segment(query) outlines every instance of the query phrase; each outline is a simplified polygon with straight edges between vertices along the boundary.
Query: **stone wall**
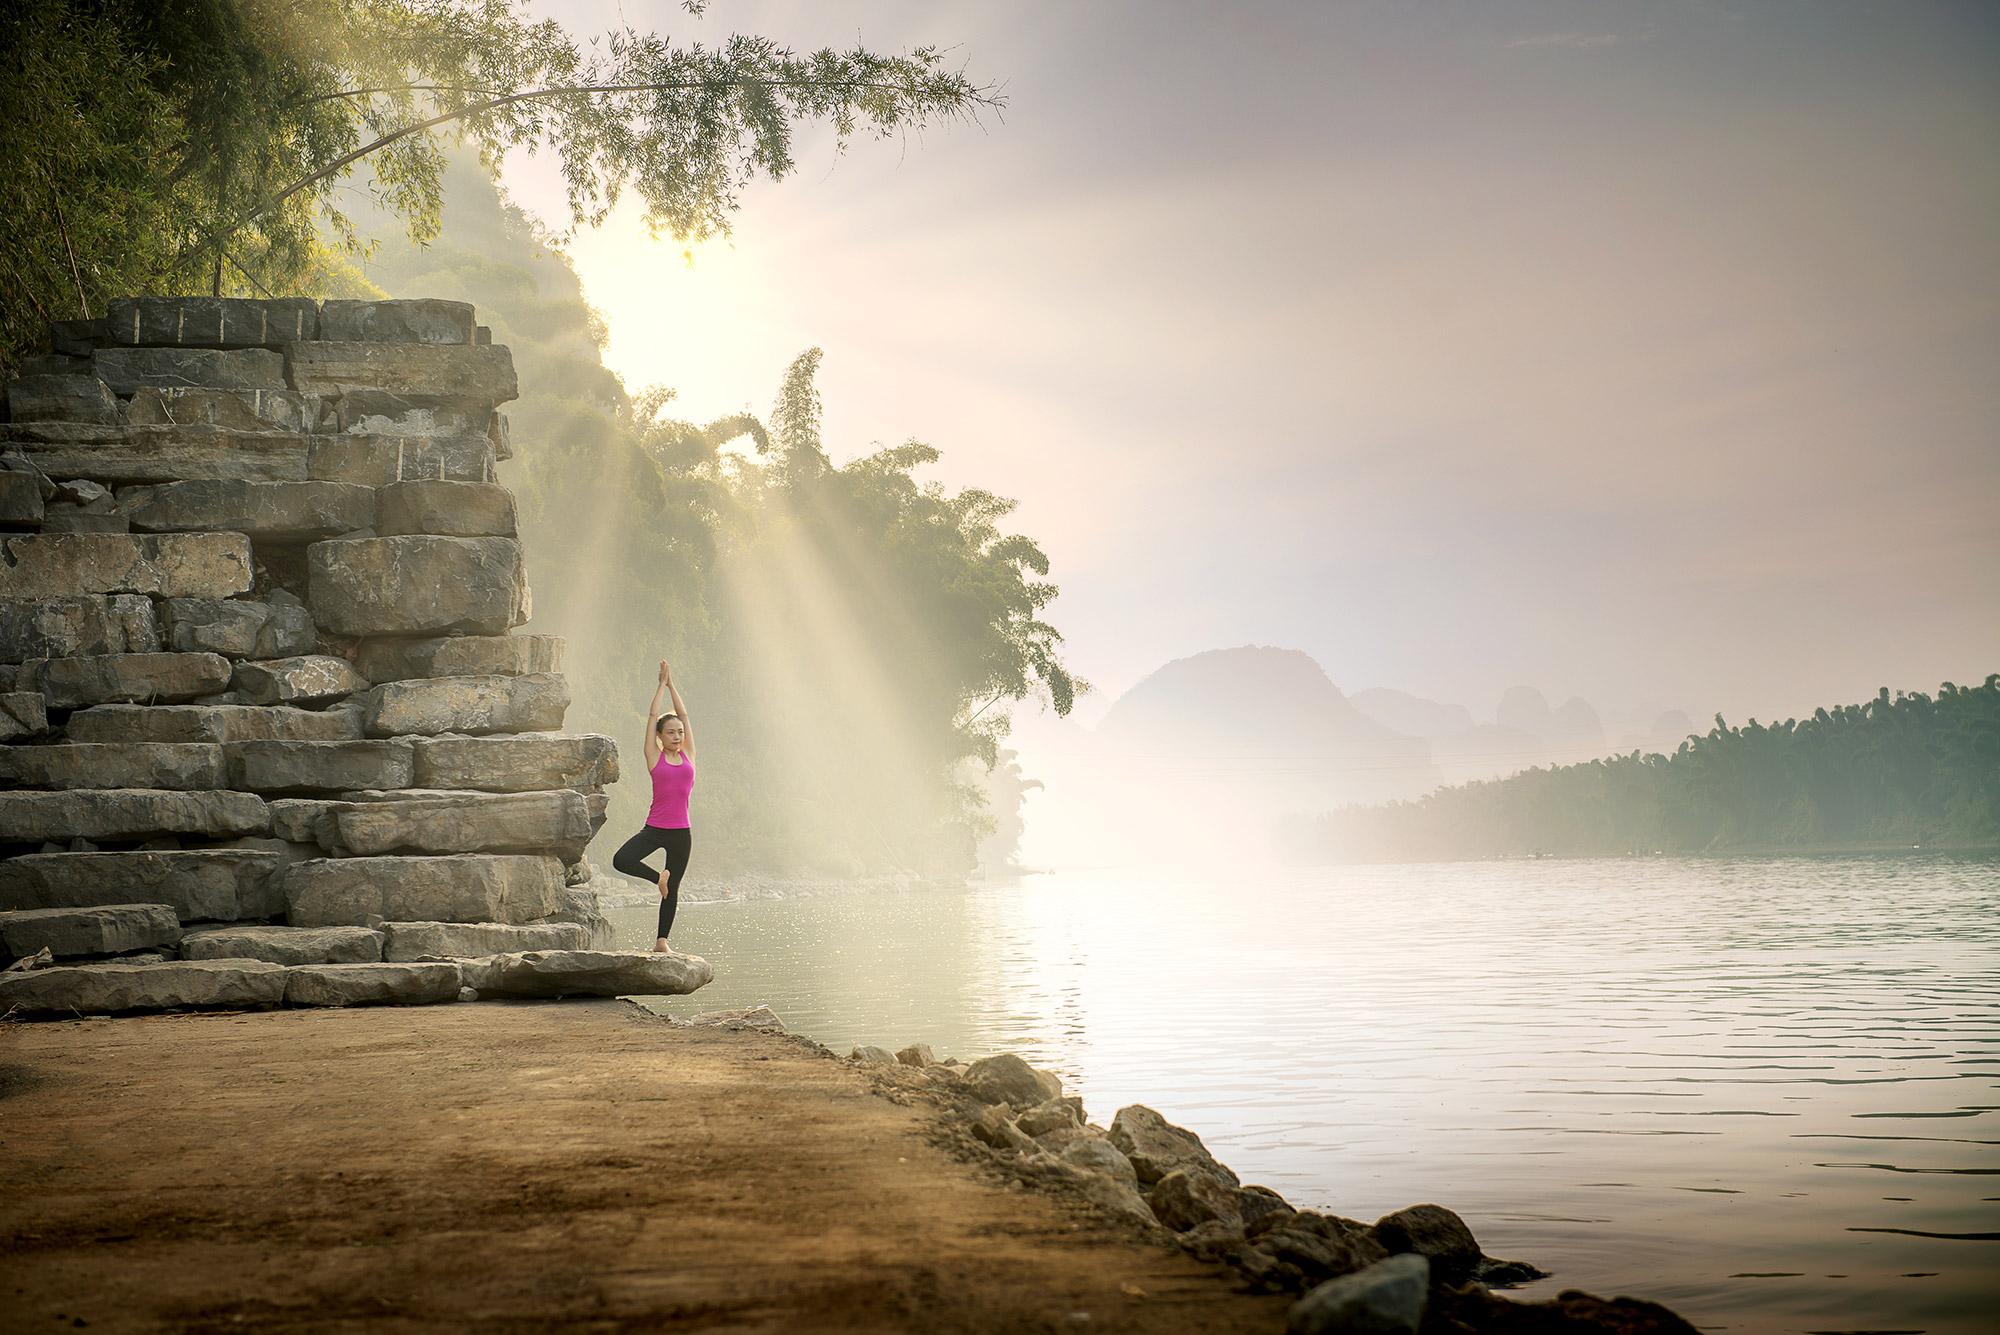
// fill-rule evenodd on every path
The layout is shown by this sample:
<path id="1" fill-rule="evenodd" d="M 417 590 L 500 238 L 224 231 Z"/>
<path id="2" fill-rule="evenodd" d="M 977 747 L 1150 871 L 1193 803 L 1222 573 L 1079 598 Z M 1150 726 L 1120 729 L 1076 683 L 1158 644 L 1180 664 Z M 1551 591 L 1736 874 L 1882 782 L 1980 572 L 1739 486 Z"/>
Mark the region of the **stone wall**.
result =
<path id="1" fill-rule="evenodd" d="M 287 966 L 412 962 L 587 946 L 595 915 L 584 848 L 601 823 L 619 759 L 610 738 L 561 732 L 568 699 L 559 638 L 518 633 L 531 608 L 512 496 L 494 477 L 510 449 L 500 405 L 517 397 L 511 358 L 458 302 L 134 298 L 113 302 L 105 319 L 56 325 L 52 347 L 7 388 L 8 421 L 0 430 L 0 892 L 0 956 L 136 957 L 143 961 L 255 960 Z"/>

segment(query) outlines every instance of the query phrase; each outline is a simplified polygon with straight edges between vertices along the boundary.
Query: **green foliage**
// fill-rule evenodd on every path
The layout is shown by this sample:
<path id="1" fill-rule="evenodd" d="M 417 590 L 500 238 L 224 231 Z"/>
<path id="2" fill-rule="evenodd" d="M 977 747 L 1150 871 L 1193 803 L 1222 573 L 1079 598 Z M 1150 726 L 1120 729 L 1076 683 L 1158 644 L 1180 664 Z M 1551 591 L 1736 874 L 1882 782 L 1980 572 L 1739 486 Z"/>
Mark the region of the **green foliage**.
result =
<path id="1" fill-rule="evenodd" d="M 1731 727 L 1719 716 L 1708 735 L 1688 738 L 1673 755 L 1627 755 L 1444 789 L 1419 800 L 1292 821 L 1286 833 L 1300 858 L 1469 858 L 1534 854 L 1587 855 L 1741 849 L 2000 844 L 2000 678 L 1998 673 L 1974 688 L 1945 683 L 1936 696 L 1881 692 L 1865 704 L 1818 710 L 1809 719 Z"/>
<path id="2" fill-rule="evenodd" d="M 843 144 L 856 133 L 890 135 L 1001 104 L 927 47 L 896 55 L 828 49 L 801 55 L 763 37 L 735 35 L 712 47 L 625 27 L 581 46 L 555 21 L 530 22 L 518 0 L 16 0 L 0 18 L 5 80 L 0 95 L 0 147 L 9 166 L 8 208 L 0 221 L 0 363 L 13 364 L 51 318 L 100 314 L 106 297 L 128 294 L 324 292 L 343 262 L 365 250 L 347 181 L 359 171 L 369 205 L 397 217 L 417 243 L 437 234 L 445 154 L 455 142 L 469 143 L 490 167 L 510 147 L 555 154 L 575 223 L 599 221 L 628 189 L 645 201 L 649 223 L 686 240 L 725 231 L 746 183 L 792 171 L 796 127 L 821 123 Z"/>
<path id="3" fill-rule="evenodd" d="M 613 734 L 627 759 L 626 781 L 613 790 L 612 832 L 644 820 L 645 780 L 634 762 L 657 659 L 669 657 L 690 704 L 702 772 L 698 835 L 703 866 L 843 874 L 883 869 L 965 870 L 975 841 L 997 827 L 981 801 L 988 787 L 1006 796 L 997 824 L 1011 830 L 1023 785 L 1012 771 L 988 781 L 1006 725 L 999 703 L 1041 696 L 1065 713 L 1080 687 L 1060 661 L 1060 637 L 1040 616 L 1055 590 L 1036 544 L 1001 530 L 1012 504 L 981 490 L 951 492 L 917 475 L 939 452 L 913 441 L 836 465 L 821 434 L 817 349 L 798 358 L 783 378 L 768 425 L 747 414 L 699 425 L 674 418 L 672 394 L 656 389 L 631 398 L 600 362 L 600 333 L 571 268 L 519 212 L 501 203 L 484 174 L 461 163 L 449 170 L 444 228 L 431 246 L 386 242 L 368 272 L 388 292 L 470 300 L 514 355 L 523 395 L 509 410 L 516 454 L 501 478 L 516 490 L 535 598 L 534 630 L 568 637 L 573 728 Z"/>

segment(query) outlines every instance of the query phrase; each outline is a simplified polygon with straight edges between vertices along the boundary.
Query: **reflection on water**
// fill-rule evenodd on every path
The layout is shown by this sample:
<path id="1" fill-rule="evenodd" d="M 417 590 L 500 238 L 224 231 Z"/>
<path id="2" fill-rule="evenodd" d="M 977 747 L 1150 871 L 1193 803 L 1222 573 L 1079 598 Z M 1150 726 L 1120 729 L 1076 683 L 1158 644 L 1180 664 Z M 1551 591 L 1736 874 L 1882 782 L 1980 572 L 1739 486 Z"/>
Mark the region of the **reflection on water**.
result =
<path id="1" fill-rule="evenodd" d="M 1523 1297 L 1575 1287 L 1661 1299 L 1707 1328 L 1741 1331 L 1993 1331 L 2000 1297 L 2000 861 L 1915 858 L 1570 861 L 1261 871 L 1222 881 L 1107 872 L 1050 874 L 958 891 L 857 891 L 796 900 L 683 905 L 673 941 L 717 965 L 713 986 L 658 1007 L 674 1014 L 767 1001 L 794 1029 L 835 1047 L 928 1041 L 942 1053 L 974 1056 L 1010 1049 L 1060 1072 L 1101 1124 L 1124 1102 L 1143 1101 L 1198 1131 L 1226 1163 L 1296 1203 L 1367 1220 L 1406 1204 L 1433 1200 L 1461 1211 L 1491 1254 L 1530 1260 L 1556 1273 Z M 622 945 L 650 944 L 650 907 L 619 912 Z"/>

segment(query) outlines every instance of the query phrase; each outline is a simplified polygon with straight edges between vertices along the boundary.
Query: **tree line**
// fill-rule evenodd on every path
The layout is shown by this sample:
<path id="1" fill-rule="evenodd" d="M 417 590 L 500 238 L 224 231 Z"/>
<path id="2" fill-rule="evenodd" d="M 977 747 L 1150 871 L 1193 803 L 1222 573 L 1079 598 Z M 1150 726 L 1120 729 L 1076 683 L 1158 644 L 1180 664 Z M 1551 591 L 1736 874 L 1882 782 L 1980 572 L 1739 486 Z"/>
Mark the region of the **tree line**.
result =
<path id="1" fill-rule="evenodd" d="M 1539 855 L 1609 855 L 1747 850 L 1798 850 L 1933 845 L 1979 847 L 2000 845 L 2000 673 L 1971 688 L 1945 682 L 1935 695 L 1882 691 L 1873 699 L 1774 724 L 1728 725 L 1719 714 L 1708 734 L 1688 737 L 1672 755 L 1634 753 L 1447 788 L 1415 800 L 1291 819 L 1280 832 L 1289 855 L 1302 861 L 1459 859 Z"/>

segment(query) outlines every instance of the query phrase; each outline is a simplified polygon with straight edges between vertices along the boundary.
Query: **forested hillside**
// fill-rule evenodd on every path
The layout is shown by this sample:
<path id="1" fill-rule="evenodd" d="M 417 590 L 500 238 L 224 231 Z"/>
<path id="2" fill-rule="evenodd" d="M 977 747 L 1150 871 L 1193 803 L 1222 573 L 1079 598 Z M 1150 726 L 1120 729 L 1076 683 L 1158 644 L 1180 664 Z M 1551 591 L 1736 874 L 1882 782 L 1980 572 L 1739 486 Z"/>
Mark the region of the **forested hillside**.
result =
<path id="1" fill-rule="evenodd" d="M 1291 855 L 1305 861 L 1481 858 L 1542 853 L 1570 855 L 1927 845 L 2000 846 L 2000 674 L 1973 688 L 1944 683 L 1937 694 L 1880 692 L 1876 699 L 1770 725 L 1728 726 L 1719 715 L 1711 732 L 1685 741 L 1673 755 L 1632 754 L 1447 788 L 1415 801 L 1343 810 L 1287 823 L 1284 840 Z"/>

